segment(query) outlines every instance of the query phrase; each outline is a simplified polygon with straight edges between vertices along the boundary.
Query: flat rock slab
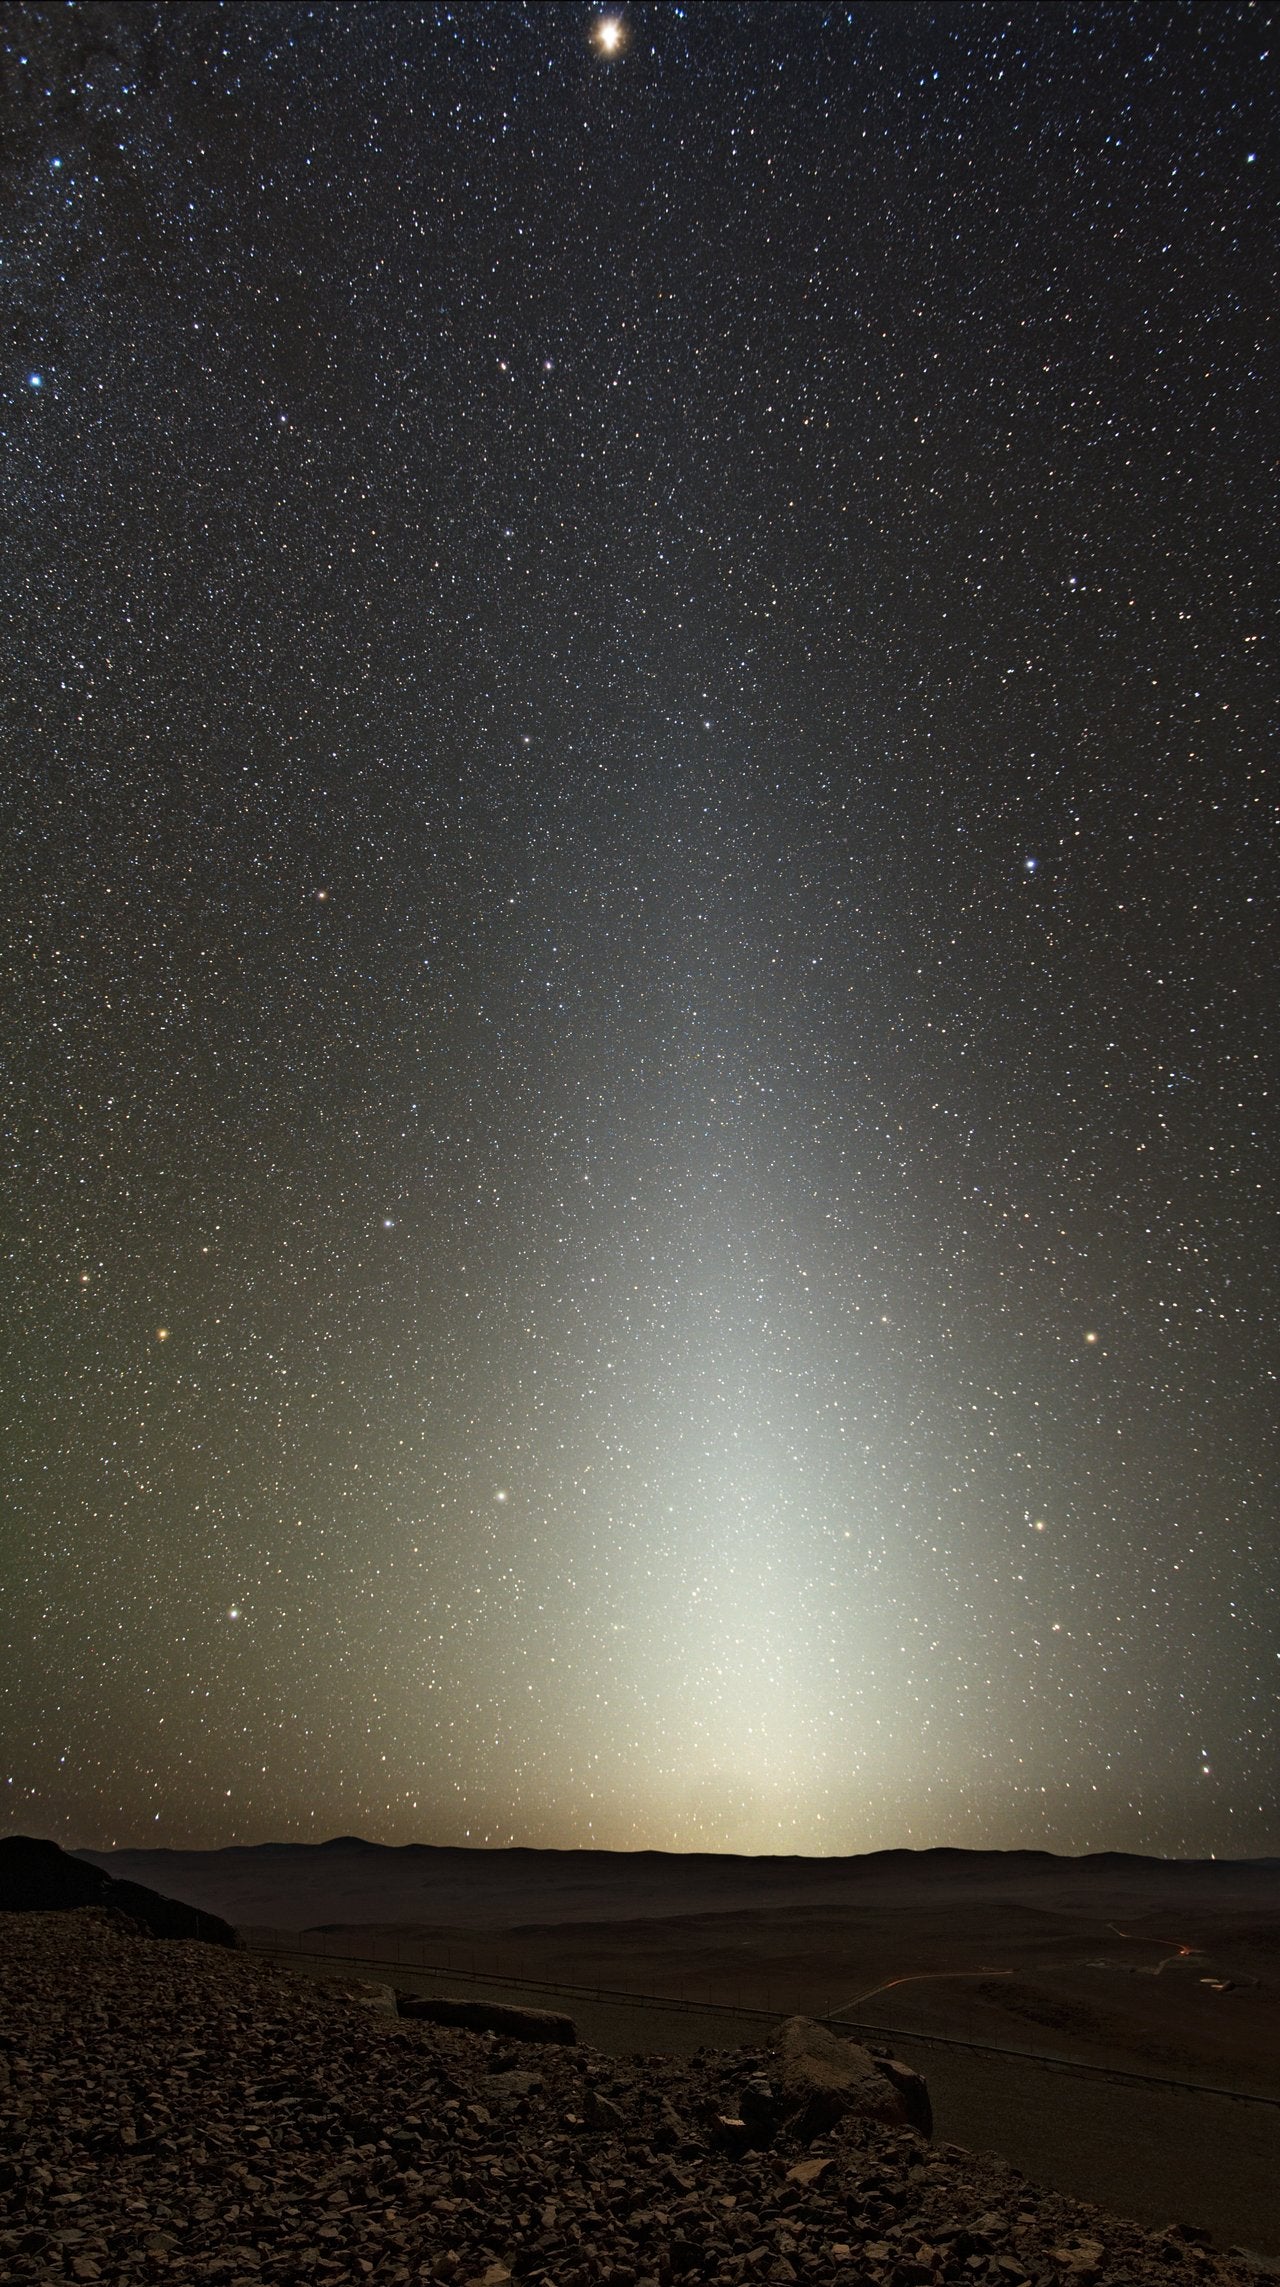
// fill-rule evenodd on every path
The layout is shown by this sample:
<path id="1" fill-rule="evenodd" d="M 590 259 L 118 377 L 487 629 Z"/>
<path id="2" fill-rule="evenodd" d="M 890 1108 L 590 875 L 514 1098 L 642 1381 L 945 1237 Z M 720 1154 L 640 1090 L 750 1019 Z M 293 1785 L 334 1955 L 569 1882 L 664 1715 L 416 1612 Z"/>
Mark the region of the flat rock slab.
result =
<path id="1" fill-rule="evenodd" d="M 490 2031 L 517 2039 L 573 2046 L 578 2038 L 573 2020 L 561 2013 L 463 1997 L 426 1997 L 402 1992 L 396 1996 L 400 2016 L 478 2031 Z"/>

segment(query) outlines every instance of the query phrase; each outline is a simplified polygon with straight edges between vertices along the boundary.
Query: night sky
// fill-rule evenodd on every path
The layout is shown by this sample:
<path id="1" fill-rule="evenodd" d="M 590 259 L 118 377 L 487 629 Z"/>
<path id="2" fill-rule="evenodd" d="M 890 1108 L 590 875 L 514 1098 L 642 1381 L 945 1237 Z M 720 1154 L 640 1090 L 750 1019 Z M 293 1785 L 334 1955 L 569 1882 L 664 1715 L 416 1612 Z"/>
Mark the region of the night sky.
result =
<path id="1" fill-rule="evenodd" d="M 3 19 L 3 836 L 5 1223 L 0 1778 L 5 1826 L 96 1847 L 315 1838 L 839 1853 L 906 1844 L 1244 1854 L 1280 1851 L 1270 915 L 1275 383 L 1261 345 L 1273 302 L 1275 66 L 1268 10 L 1239 6 L 343 6 L 11 7 Z"/>

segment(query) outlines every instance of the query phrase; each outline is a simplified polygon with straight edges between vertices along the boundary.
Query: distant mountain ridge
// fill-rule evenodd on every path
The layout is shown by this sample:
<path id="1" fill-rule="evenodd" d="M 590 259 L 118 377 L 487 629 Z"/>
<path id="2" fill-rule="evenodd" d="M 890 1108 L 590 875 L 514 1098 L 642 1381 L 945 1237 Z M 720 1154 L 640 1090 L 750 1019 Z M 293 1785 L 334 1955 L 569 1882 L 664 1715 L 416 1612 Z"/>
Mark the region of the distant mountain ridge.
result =
<path id="1" fill-rule="evenodd" d="M 655 1861 L 674 1865 L 701 1864 L 832 1868 L 924 1865 L 929 1863 L 1144 1867 L 1223 1867 L 1280 1869 L 1280 1856 L 1255 1858 L 1170 1858 L 1157 1855 L 1110 1851 L 1077 1854 L 1055 1853 L 1035 1848 L 971 1849 L 959 1846 L 894 1847 L 868 1853 L 816 1856 L 799 1853 L 678 1852 L 646 1848 L 633 1851 L 534 1845 L 383 1844 L 355 1834 L 330 1837 L 318 1842 L 278 1841 L 218 1846 L 204 1851 L 155 1846 L 98 1851 L 86 1846 L 73 1847 L 72 1855 L 100 1864 L 108 1859 L 138 1856 L 154 1859 L 351 1851 L 399 1857 L 414 1854 L 436 1858 L 584 1861 L 608 1861 L 626 1865 Z"/>
<path id="2" fill-rule="evenodd" d="M 1133 1911 L 1138 1900 L 1162 1888 L 1183 1898 L 1198 1887 L 1217 1897 L 1231 1886 L 1247 1894 L 1275 1886 L 1280 1860 L 1166 1860 L 1112 1851 L 1071 1859 L 1040 1850 L 975 1852 L 944 1846 L 924 1851 L 896 1849 L 839 1859 L 699 1853 L 580 1851 L 428 1844 L 380 1845 L 359 1836 L 338 1836 L 319 1843 L 265 1843 L 205 1851 L 150 1850 L 80 1851 L 75 1855 L 109 1874 L 143 1882 L 236 1924 L 300 1928 L 329 1924 L 391 1924 L 480 1929 L 785 1909 L 793 1903 L 888 1906 L 897 1895 L 953 1889 L 969 1898 L 1024 1889 L 1043 1899 L 1083 1899 L 1108 1912 Z"/>

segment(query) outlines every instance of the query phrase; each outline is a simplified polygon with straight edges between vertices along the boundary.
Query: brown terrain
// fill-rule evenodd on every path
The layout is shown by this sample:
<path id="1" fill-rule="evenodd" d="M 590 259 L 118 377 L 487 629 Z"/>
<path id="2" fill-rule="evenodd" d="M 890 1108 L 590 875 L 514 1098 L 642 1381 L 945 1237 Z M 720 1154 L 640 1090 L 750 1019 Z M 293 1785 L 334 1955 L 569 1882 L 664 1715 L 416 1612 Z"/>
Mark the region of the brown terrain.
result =
<path id="1" fill-rule="evenodd" d="M 1251 2287 L 1269 2267 L 1242 2247 L 1216 2252 L 1201 2232 L 1176 2219 L 1155 2230 L 1034 2184 L 1008 2163 L 912 2128 L 922 2093 L 915 2077 L 795 2018 L 752 2047 L 620 2058 L 571 2038 L 573 2029 L 511 2008 L 501 2034 L 430 2021 L 441 2005 L 350 1977 L 317 1981 L 242 1949 L 155 1935 L 113 1905 L 0 1913 L 0 2277 L 18 2287 L 166 2282 L 168 2287 L 359 2287 L 767 2287 Z"/>
<path id="2" fill-rule="evenodd" d="M 392 1850 L 350 1841 L 204 1853 L 92 1853 L 93 1864 L 216 1914 L 319 1975 L 341 1958 L 417 1991 L 501 1994 L 571 2010 L 584 2038 L 615 2054 L 736 2046 L 766 2038 L 769 2020 L 796 2012 L 834 2020 L 896 2050 L 928 2078 L 939 2136 L 1005 2157 L 1044 2184 L 1156 2225 L 1173 2217 L 1280 2258 L 1280 1862 L 1171 1862 L 1110 1855 L 1072 1861 L 1038 1853 L 895 1852 L 842 1861 L 416 1848 Z"/>

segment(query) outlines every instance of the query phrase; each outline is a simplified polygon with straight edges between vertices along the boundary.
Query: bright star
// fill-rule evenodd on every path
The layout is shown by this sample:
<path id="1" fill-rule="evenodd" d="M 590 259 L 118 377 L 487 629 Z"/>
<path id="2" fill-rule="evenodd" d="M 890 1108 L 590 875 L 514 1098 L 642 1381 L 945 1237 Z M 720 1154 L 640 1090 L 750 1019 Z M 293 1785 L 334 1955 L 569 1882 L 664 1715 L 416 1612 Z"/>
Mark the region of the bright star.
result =
<path id="1" fill-rule="evenodd" d="M 610 55 L 617 54 L 624 42 L 625 35 L 623 23 L 617 17 L 605 17 L 598 20 L 593 33 L 596 43 L 603 53 Z"/>
<path id="2" fill-rule="evenodd" d="M 43 373 L 33 372 L 28 375 L 28 386 L 35 391 L 43 387 L 44 380 Z"/>

